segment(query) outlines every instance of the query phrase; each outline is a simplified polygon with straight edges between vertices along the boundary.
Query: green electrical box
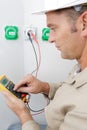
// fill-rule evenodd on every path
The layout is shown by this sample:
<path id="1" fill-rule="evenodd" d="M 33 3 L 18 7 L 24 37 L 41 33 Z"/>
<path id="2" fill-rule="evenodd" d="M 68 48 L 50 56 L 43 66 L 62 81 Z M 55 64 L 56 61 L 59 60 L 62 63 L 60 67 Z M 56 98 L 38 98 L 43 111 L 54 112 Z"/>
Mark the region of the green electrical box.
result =
<path id="1" fill-rule="evenodd" d="M 6 26 L 5 29 L 5 38 L 8 40 L 16 40 L 18 37 L 18 27 L 16 26 Z"/>
<path id="2" fill-rule="evenodd" d="M 48 28 L 43 28 L 42 31 L 42 40 L 48 41 L 50 32 L 50 29 Z"/>

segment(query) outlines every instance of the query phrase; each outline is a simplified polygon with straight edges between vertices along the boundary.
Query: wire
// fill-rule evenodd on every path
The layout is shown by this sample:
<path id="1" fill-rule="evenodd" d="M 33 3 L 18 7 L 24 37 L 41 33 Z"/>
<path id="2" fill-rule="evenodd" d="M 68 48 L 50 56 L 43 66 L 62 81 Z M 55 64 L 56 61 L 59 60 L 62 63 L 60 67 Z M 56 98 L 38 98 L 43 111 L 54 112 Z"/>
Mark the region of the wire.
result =
<path id="1" fill-rule="evenodd" d="M 39 110 L 34 110 L 28 105 L 30 104 L 27 104 L 29 109 L 31 110 L 29 111 L 35 112 L 39 112 L 44 111 L 44 108 L 43 108 Z"/>
<path id="2" fill-rule="evenodd" d="M 40 47 L 35 35 L 33 35 L 35 34 L 31 32 L 31 35 L 36 43 L 37 43 L 38 47 L 39 55 L 38 65 L 36 73 L 36 78 L 37 76 L 37 75 L 41 62 L 41 54 Z"/>
<path id="3" fill-rule="evenodd" d="M 35 70 L 30 73 L 33 74 L 38 68 L 38 60 L 36 51 L 31 37 L 30 32 L 28 32 L 29 39 L 33 48 L 35 56 L 36 62 L 36 66 L 37 66 Z"/>
<path id="4" fill-rule="evenodd" d="M 43 113 L 45 108 L 39 109 L 40 110 L 35 110 L 31 108 L 28 102 L 27 101 L 27 106 L 31 112 L 34 112 L 30 114 L 32 114 L 32 116 L 33 116 Z M 47 102 L 46 104 L 47 106 L 50 102 L 49 98 L 47 98 Z"/>
<path id="5" fill-rule="evenodd" d="M 36 62 L 36 69 L 31 72 L 31 74 L 35 73 L 36 71 L 36 75 L 35 76 L 37 77 L 38 72 L 41 62 L 41 56 L 40 47 L 35 35 L 33 35 L 35 34 L 31 31 L 28 32 L 29 39 L 33 48 L 35 56 Z M 30 106 L 28 102 L 27 101 L 27 106 L 29 109 L 29 110 L 33 112 L 32 116 L 40 114 L 43 112 L 44 112 L 44 108 L 37 110 L 33 110 Z M 38 49 L 39 57 L 38 57 L 33 43 L 33 40 L 38 44 L 36 45 L 38 45 Z M 45 105 L 48 105 L 50 101 L 49 97 L 48 99 L 47 97 L 47 104 Z M 33 39 L 32 41 L 32 39 L 33 37 Z M 29 99 L 30 99 L 30 98 L 29 97 Z M 32 37 L 32 38 L 31 38 L 31 37 Z"/>

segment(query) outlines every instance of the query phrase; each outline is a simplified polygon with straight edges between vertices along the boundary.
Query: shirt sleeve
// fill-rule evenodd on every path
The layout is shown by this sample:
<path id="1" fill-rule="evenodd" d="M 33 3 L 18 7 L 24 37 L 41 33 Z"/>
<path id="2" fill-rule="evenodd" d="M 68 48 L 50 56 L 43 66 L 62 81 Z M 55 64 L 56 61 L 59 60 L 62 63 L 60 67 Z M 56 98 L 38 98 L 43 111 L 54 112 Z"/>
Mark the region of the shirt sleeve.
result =
<path id="1" fill-rule="evenodd" d="M 22 130 L 41 130 L 40 125 L 36 122 L 33 120 L 25 122 L 22 126 Z"/>
<path id="2" fill-rule="evenodd" d="M 62 86 L 63 82 L 59 82 L 61 83 L 56 84 L 58 83 L 49 83 L 50 87 L 49 96 L 48 94 L 49 99 L 53 99 L 56 92 L 58 88 Z"/>

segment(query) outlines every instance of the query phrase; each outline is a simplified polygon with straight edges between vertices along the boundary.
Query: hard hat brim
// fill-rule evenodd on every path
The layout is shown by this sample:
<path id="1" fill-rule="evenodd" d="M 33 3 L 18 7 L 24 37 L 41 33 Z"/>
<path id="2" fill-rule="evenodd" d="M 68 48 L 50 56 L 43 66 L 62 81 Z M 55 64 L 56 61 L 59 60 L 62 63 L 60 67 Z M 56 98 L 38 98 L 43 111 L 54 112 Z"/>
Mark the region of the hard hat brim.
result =
<path id="1" fill-rule="evenodd" d="M 69 2 L 65 4 L 65 3 L 61 5 L 56 4 L 55 6 L 51 6 L 50 8 L 50 6 L 47 8 L 42 9 L 37 11 L 35 11 L 31 14 L 45 14 L 46 12 L 55 11 L 53 10 L 58 10 L 66 8 L 68 8 L 79 5 L 83 4 L 87 4 L 87 0 L 73 0 L 73 2 Z"/>

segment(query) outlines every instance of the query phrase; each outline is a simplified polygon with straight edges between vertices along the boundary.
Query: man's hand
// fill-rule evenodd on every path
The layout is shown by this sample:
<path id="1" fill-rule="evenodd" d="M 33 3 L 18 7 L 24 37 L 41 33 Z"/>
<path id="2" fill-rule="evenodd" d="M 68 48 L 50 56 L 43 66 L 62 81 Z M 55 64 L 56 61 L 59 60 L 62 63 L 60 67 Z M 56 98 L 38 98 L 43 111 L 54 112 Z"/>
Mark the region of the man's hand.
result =
<path id="1" fill-rule="evenodd" d="M 24 79 L 22 79 L 19 83 L 15 85 L 14 90 L 18 91 L 19 92 L 33 93 L 35 94 L 43 92 L 44 93 L 48 95 L 50 87 L 48 83 L 47 82 L 43 82 L 39 80 L 33 76 L 31 75 L 26 75 L 28 76 L 24 77 Z"/>
<path id="2" fill-rule="evenodd" d="M 10 93 L 11 92 L 3 91 L 2 93 L 5 97 L 6 98 L 6 102 L 8 106 L 19 118 L 22 124 L 30 120 L 34 120 L 33 119 L 31 115 L 30 112 L 22 100 L 17 98 Z"/>

